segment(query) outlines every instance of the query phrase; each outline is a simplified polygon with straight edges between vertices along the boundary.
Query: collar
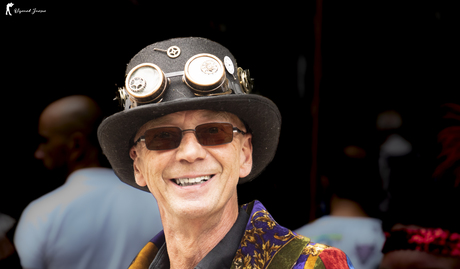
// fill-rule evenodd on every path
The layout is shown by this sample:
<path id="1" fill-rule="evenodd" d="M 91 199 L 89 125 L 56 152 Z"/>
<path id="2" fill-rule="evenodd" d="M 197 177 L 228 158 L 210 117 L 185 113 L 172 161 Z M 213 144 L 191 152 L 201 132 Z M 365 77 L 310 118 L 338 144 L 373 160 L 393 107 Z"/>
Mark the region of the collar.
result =
<path id="1" fill-rule="evenodd" d="M 66 180 L 66 183 L 69 182 L 83 178 L 87 179 L 96 177 L 110 172 L 113 173 L 113 170 L 109 168 L 101 167 L 90 167 L 88 168 L 84 168 L 78 169 L 69 174 Z M 97 174 L 96 176 L 94 175 Z"/>
<path id="2" fill-rule="evenodd" d="M 249 219 L 248 213 L 240 206 L 238 217 L 233 226 L 223 239 L 205 256 L 195 268 L 195 269 L 216 268 L 221 268 L 225 269 L 231 267 L 233 259 L 245 230 L 246 225 Z M 151 265 L 150 263 L 149 269 L 170 269 L 170 263 L 166 243 L 163 243 Z M 164 233 L 163 238 L 164 241 Z"/>

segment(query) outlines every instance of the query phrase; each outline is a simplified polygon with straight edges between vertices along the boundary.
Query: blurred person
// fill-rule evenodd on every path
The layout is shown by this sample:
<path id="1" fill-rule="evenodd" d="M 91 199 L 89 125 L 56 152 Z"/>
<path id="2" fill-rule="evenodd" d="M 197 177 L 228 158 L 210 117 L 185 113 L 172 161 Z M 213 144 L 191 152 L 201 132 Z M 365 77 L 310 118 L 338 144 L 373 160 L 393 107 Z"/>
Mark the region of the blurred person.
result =
<path id="1" fill-rule="evenodd" d="M 397 166 L 404 162 L 406 158 L 410 157 L 412 150 L 412 145 L 402 134 L 402 130 L 403 120 L 401 114 L 394 110 L 386 110 L 378 114 L 376 121 L 376 128 L 382 141 L 380 145 L 379 157 L 378 161 L 379 165 L 379 172 L 383 183 L 383 187 L 386 193 L 389 193 L 390 181 L 392 170 L 393 167 L 393 172 L 399 168 Z M 386 212 L 390 198 L 387 194 L 387 196 L 381 205 L 381 209 Z"/>
<path id="2" fill-rule="evenodd" d="M 437 181 L 441 182 L 446 185 L 457 189 L 460 188 L 460 104 L 448 103 L 441 106 L 441 111 L 442 117 L 439 127 L 440 131 L 437 136 L 438 141 L 441 151 L 437 157 L 438 161 L 438 165 L 433 173 L 433 178 Z"/>
<path id="3" fill-rule="evenodd" d="M 145 238 L 154 234 L 162 229 L 157 206 L 154 198 L 150 195 L 138 193 L 128 186 L 120 182 L 112 170 L 101 166 L 103 158 L 97 139 L 96 129 L 102 120 L 102 111 L 95 101 L 86 96 L 76 95 L 59 99 L 46 107 L 39 117 L 38 131 L 43 140 L 34 154 L 36 158 L 42 160 L 44 167 L 65 175 L 65 181 L 63 185 L 32 202 L 28 205 L 21 216 L 15 234 L 14 240 L 23 268 L 82 268 L 127 268 L 133 257 L 145 243 Z M 137 207 L 141 203 L 144 207 Z"/>
<path id="4" fill-rule="evenodd" d="M 426 147 L 436 144 L 436 153 L 416 161 L 415 165 L 407 167 L 407 174 L 412 174 L 416 183 L 411 185 L 404 194 L 400 191 L 393 195 L 389 213 L 385 218 L 383 227 L 386 232 L 387 238 L 383 250 L 384 256 L 381 263 L 380 269 L 427 268 L 440 268 L 447 269 L 460 268 L 460 220 L 458 216 L 458 206 L 460 202 L 459 174 L 460 166 L 460 105 L 451 103 L 441 106 L 441 118 L 432 126 L 427 126 L 437 131 L 437 144 L 433 141 L 427 141 Z"/>
<path id="5" fill-rule="evenodd" d="M 321 180 L 328 205 L 329 213 L 295 230 L 298 233 L 308 235 L 314 241 L 342 249 L 349 257 L 355 267 L 362 269 L 377 269 L 383 255 L 381 250 L 385 240 L 385 236 L 382 230 L 378 207 L 383 195 L 383 191 L 377 167 L 377 158 L 373 159 L 370 153 L 360 146 L 355 145 L 341 146 L 337 145 L 327 156 L 327 164 L 322 165 L 322 172 L 323 176 Z"/>
<path id="6" fill-rule="evenodd" d="M 0 212 L 0 267 L 5 269 L 7 265 L 9 269 L 10 268 L 16 268 L 17 264 L 16 260 L 13 259 L 18 257 L 12 257 L 16 254 L 15 252 L 15 248 L 10 240 L 7 235 L 13 228 L 16 222 L 16 220 L 9 216 Z"/>
<path id="7" fill-rule="evenodd" d="M 119 90 L 119 99 L 126 109 L 105 119 L 100 126 L 98 132 L 99 141 L 114 170 L 121 180 L 140 190 L 152 193 L 157 199 L 164 229 L 145 246 L 129 268 L 339 268 L 344 269 L 353 267 L 345 253 L 338 249 L 317 243 L 278 224 L 259 201 L 238 206 L 237 185 L 250 181 L 259 175 L 272 160 L 276 151 L 281 127 L 281 116 L 277 107 L 272 101 L 262 96 L 248 93 L 252 87 L 248 72 L 236 66 L 236 60 L 227 48 L 208 39 L 191 37 L 170 39 L 149 45 L 132 58 L 127 67 L 125 87 Z"/>
<path id="8" fill-rule="evenodd" d="M 403 199 L 393 199 L 389 212 L 389 216 L 385 218 L 384 223 L 387 238 L 383 250 L 384 256 L 380 265 L 380 269 L 429 268 L 452 269 L 460 268 L 460 222 L 458 218 L 458 206 L 460 202 L 458 190 L 435 184 L 427 184 L 422 187 L 418 186 Z"/>

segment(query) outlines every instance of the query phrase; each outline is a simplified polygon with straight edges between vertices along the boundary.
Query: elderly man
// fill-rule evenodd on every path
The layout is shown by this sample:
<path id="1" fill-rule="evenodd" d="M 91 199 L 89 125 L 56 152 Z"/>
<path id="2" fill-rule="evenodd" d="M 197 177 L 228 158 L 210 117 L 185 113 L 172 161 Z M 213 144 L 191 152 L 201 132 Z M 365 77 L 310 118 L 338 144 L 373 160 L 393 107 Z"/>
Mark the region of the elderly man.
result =
<path id="1" fill-rule="evenodd" d="M 120 179 L 131 186 L 152 193 L 158 202 L 164 231 L 153 238 L 140 252 L 129 268 L 353 268 L 347 257 L 341 250 L 324 245 L 311 243 L 309 239 L 277 224 L 258 200 L 239 207 L 237 197 L 237 185 L 254 179 L 272 160 L 276 151 L 281 123 L 281 116 L 275 104 L 262 96 L 248 94 L 252 87 L 249 72 L 237 67 L 235 58 L 226 48 L 212 41 L 201 38 L 178 38 L 152 44 L 138 53 L 128 64 L 125 87 L 119 90 L 119 98 L 126 109 L 106 119 L 99 127 L 98 134 L 102 148 Z"/>

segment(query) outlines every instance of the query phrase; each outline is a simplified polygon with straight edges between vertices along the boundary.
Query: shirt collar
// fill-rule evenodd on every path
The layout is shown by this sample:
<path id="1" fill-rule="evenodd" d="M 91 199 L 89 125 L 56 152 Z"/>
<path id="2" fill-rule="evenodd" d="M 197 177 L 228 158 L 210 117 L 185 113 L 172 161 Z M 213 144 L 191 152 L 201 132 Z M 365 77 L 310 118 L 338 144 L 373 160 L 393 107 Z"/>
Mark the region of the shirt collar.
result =
<path id="1" fill-rule="evenodd" d="M 238 217 L 232 228 L 230 230 L 220 242 L 205 256 L 195 268 L 195 269 L 214 268 L 230 268 L 232 264 L 233 259 L 238 248 L 241 240 L 244 234 L 247 222 L 249 219 L 249 214 L 241 207 L 239 211 Z M 155 258 L 149 267 L 149 269 L 170 269 L 170 263 L 166 243 L 163 244 Z"/>

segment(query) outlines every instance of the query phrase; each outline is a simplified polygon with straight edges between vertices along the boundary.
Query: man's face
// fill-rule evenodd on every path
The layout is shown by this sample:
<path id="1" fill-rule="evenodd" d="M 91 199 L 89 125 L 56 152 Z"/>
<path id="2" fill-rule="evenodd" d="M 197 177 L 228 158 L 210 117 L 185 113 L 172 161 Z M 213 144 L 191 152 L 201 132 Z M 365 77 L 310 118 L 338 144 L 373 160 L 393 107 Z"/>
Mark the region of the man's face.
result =
<path id="1" fill-rule="evenodd" d="M 205 217 L 217 212 L 221 212 L 232 202 L 237 203 L 236 187 L 240 177 L 245 177 L 250 173 L 252 166 L 252 146 L 250 134 L 233 133 L 233 142 L 227 144 L 212 146 L 203 146 L 198 143 L 194 132 L 184 132 L 179 148 L 167 150 L 148 150 L 142 141 L 131 149 L 130 155 L 134 162 L 135 177 L 138 185 L 147 186 L 156 199 L 163 213 L 190 218 Z M 242 130 L 246 131 L 240 120 L 234 115 L 227 113 L 220 113 L 207 110 L 195 110 L 174 113 L 151 121 L 140 128 L 135 140 L 142 135 L 148 129 L 159 127 L 178 127 L 183 130 L 192 129 L 201 124 L 215 122 L 228 122 Z M 187 186 L 181 186 L 176 183 L 178 179 L 185 178 L 195 180 L 204 179 L 199 184 Z"/>
<path id="2" fill-rule="evenodd" d="M 67 142 L 68 142 L 66 136 L 62 134 L 56 126 L 52 118 L 47 115 L 43 114 L 40 118 L 39 123 L 39 136 L 41 137 L 41 141 L 35 153 L 35 158 L 41 160 L 46 168 L 50 170 L 55 170 L 63 167 L 66 163 L 68 153 Z"/>

